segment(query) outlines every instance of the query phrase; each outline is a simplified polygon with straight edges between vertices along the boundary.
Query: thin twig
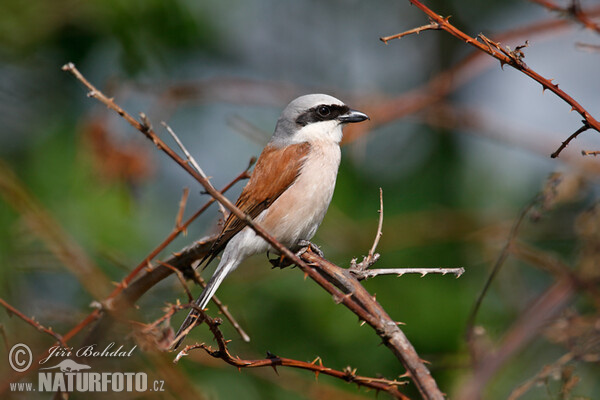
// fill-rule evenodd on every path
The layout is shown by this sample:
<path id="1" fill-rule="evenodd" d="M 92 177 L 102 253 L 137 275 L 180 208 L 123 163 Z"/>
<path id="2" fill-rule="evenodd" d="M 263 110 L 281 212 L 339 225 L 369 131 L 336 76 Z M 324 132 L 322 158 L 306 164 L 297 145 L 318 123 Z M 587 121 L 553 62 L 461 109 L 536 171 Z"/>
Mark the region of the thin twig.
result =
<path id="1" fill-rule="evenodd" d="M 382 235 L 383 215 L 383 193 L 382 188 L 379 188 L 380 206 L 378 213 L 379 213 L 379 216 L 377 232 L 372 246 L 368 254 L 368 258 L 372 258 L 375 252 L 379 242 Z"/>
<path id="2" fill-rule="evenodd" d="M 194 298 L 186 282 L 182 272 L 178 269 L 167 263 L 160 261 L 159 260 L 159 264 L 167 268 L 168 268 L 174 272 L 178 278 L 187 296 L 190 303 L 194 301 Z"/>
<path id="3" fill-rule="evenodd" d="M 472 400 L 481 399 L 483 390 L 487 384 L 505 364 L 510 358 L 519 353 L 530 342 L 539 336 L 541 330 L 545 326 L 565 308 L 576 293 L 577 289 L 570 278 L 566 277 L 557 281 L 543 292 L 519 317 L 504 334 L 501 342 L 494 351 L 486 354 L 478 360 L 473 374 L 462 386 L 455 398 L 463 400 Z"/>
<path id="4" fill-rule="evenodd" d="M 498 45 L 486 38 L 483 43 L 463 32 L 450 23 L 448 17 L 444 18 L 417 0 L 408 0 L 414 5 L 422 11 L 433 21 L 439 24 L 441 29 L 470 45 L 486 53 L 500 61 L 501 65 L 507 64 L 521 72 L 541 84 L 544 90 L 548 89 L 572 107 L 570 108 L 581 115 L 588 126 L 596 131 L 600 132 L 600 121 L 596 120 L 583 106 L 555 84 L 549 79 L 545 78 L 538 73 L 528 67 L 522 60 L 523 54 L 519 47 L 513 51 L 506 51 Z"/>
<path id="5" fill-rule="evenodd" d="M 587 156 L 587 155 L 591 155 L 595 156 L 600 155 L 600 151 L 590 151 L 582 150 L 582 155 Z"/>
<path id="6" fill-rule="evenodd" d="M 406 381 L 390 380 L 382 378 L 376 378 L 361 376 L 356 374 L 356 370 L 348 367 L 341 371 L 325 367 L 319 356 L 312 362 L 306 362 L 293 359 L 278 357 L 268 352 L 266 359 L 251 360 L 247 360 L 231 355 L 227 346 L 228 342 L 219 328 L 221 320 L 217 318 L 212 318 L 203 311 L 194 305 L 189 305 L 200 312 L 200 318 L 207 324 L 217 343 L 218 349 L 214 349 L 204 343 L 191 345 L 187 346 L 177 354 L 173 361 L 175 363 L 179 362 L 181 358 L 188 355 L 190 351 L 197 349 L 201 349 L 213 357 L 218 358 L 233 366 L 240 368 L 250 368 L 271 367 L 275 369 L 279 366 L 289 367 L 308 370 L 314 372 L 316 376 L 322 374 L 330 376 L 368 388 L 384 391 L 399 399 L 408 400 L 407 396 L 398 391 L 397 386 L 406 384 Z"/>
<path id="7" fill-rule="evenodd" d="M 569 352 L 562 356 L 556 361 L 549 365 L 544 366 L 536 375 L 520 385 L 512 391 L 507 400 L 516 400 L 523 396 L 524 394 L 537 384 L 553 374 L 559 369 L 560 369 L 573 360 L 576 354 Z"/>
<path id="8" fill-rule="evenodd" d="M 17 309 L 5 301 L 4 299 L 0 298 L 0 304 L 10 313 L 15 315 L 30 325 L 34 327 L 38 330 L 52 336 L 56 340 L 64 347 L 67 347 L 63 337 L 55 331 L 50 327 L 47 328 L 32 318 L 30 318 L 25 315 Z"/>
<path id="9" fill-rule="evenodd" d="M 172 137 L 183 152 L 187 159 L 201 176 L 212 186 L 209 179 L 197 162 L 184 145 L 176 134 L 169 125 L 165 122 L 161 120 L 161 123 Z M 227 217 L 228 213 L 221 203 L 217 203 L 220 211 L 224 219 L 228 218 Z"/>
<path id="10" fill-rule="evenodd" d="M 189 194 L 189 190 L 188 188 L 184 188 L 181 199 L 180 200 L 179 207 L 175 222 L 175 226 L 177 227 L 181 226 L 181 221 L 182 221 Z"/>
<path id="11" fill-rule="evenodd" d="M 562 142 L 558 149 L 553 153 L 551 154 L 551 158 L 557 158 L 561 152 L 563 150 L 568 146 L 570 142 L 574 139 L 580 134 L 589 129 L 590 129 L 590 127 L 584 119 L 583 123 L 582 127 L 581 127 L 567 138 L 564 142 Z"/>
<path id="12" fill-rule="evenodd" d="M 220 313 L 222 313 L 232 326 L 238 333 L 242 339 L 246 342 L 250 342 L 251 338 L 244 330 L 241 326 L 229 311 L 229 307 L 222 302 L 218 297 L 214 296 L 211 300 L 217 307 Z M 207 287 L 205 282 L 201 277 L 200 283 L 203 288 Z"/>
<path id="13" fill-rule="evenodd" d="M 386 44 L 391 40 L 398 39 L 408 35 L 415 34 L 420 34 L 420 32 L 427 30 L 437 30 L 441 29 L 439 24 L 433 21 L 432 23 L 415 28 L 393 35 L 384 37 L 380 37 L 380 40 Z"/>
<path id="14" fill-rule="evenodd" d="M 4 345 L 5 349 L 5 353 L 8 354 L 9 352 L 9 345 L 7 335 L 5 330 L 5 326 L 2 324 L 0 324 L 0 335 L 2 338 Z"/>
<path id="15" fill-rule="evenodd" d="M 383 215 L 383 193 L 382 188 L 379 188 L 380 207 L 378 211 L 379 215 L 377 232 L 376 233 L 373 244 L 366 257 L 363 257 L 363 260 L 359 263 L 356 262 L 356 258 L 351 260 L 349 269 L 352 273 L 357 272 L 356 276 L 359 276 L 359 273 L 369 268 L 378 261 L 380 255 L 375 252 L 379 242 L 382 235 Z"/>
<path id="16" fill-rule="evenodd" d="M 355 141 L 369 132 L 373 131 L 377 126 L 381 126 L 418 112 L 434 104 L 474 79 L 491 65 L 487 52 L 473 51 L 449 68 L 442 71 L 434 76 L 427 82 L 398 96 L 382 99 L 378 101 L 369 101 L 369 105 L 362 106 L 371 117 L 373 123 L 365 125 L 359 124 L 347 128 L 342 143 L 347 144 Z M 557 35 L 573 26 L 569 21 L 554 18 L 550 18 L 498 33 L 495 38 L 503 42 L 511 41 L 526 37 L 530 39 L 537 36 Z M 591 7 L 587 12 L 587 16 L 594 17 L 600 16 L 600 6 Z"/>
<path id="17" fill-rule="evenodd" d="M 580 42 L 576 42 L 575 44 L 576 48 L 585 51 L 595 53 L 600 52 L 600 45 L 596 45 L 588 43 Z"/>
<path id="18" fill-rule="evenodd" d="M 596 23 L 589 17 L 587 13 L 582 10 L 579 0 L 571 0 L 571 4 L 566 7 L 562 7 L 559 5 L 548 0 L 529 0 L 532 2 L 542 6 L 549 10 L 570 16 L 586 28 L 594 31 L 600 34 L 600 24 Z"/>
<path id="19" fill-rule="evenodd" d="M 484 298 L 486 295 L 491 285 L 510 253 L 510 246 L 518 234 L 521 225 L 526 216 L 534 206 L 538 203 L 539 195 L 537 195 L 534 199 L 527 204 L 520 212 L 510 231 L 505 243 L 479 295 L 467 320 L 466 327 L 466 342 L 471 344 L 475 330 L 475 321 Z"/>
<path id="20" fill-rule="evenodd" d="M 365 279 L 383 275 L 397 275 L 399 278 L 405 274 L 419 274 L 423 277 L 429 274 L 439 274 L 443 275 L 450 274 L 455 275 L 457 279 L 463 275 L 466 269 L 460 267 L 458 268 L 403 268 L 369 269 L 362 271 L 351 271 L 358 279 Z"/>
<path id="21" fill-rule="evenodd" d="M 161 280 L 170 275 L 172 271 L 165 267 L 164 269 L 156 268 L 146 274 L 135 281 L 136 285 L 130 287 L 129 284 L 137 275 L 143 269 L 183 231 L 216 200 L 212 197 L 181 226 L 176 228 L 130 273 L 120 283 L 102 303 L 101 307 L 95 309 L 74 327 L 62 336 L 65 343 L 67 343 L 89 325 L 105 316 L 102 311 L 121 310 L 130 306 L 144 293 Z M 249 170 L 257 160 L 253 156 L 249 162 L 247 168 L 223 188 L 220 192 L 225 193 L 238 182 L 249 177 Z M 243 338 L 248 337 L 225 307 L 225 314 L 233 325 Z M 9 389 L 9 384 L 17 379 L 16 375 L 9 377 L 0 384 L 0 395 Z M 47 357 L 49 353 L 46 351 L 35 359 L 39 361 Z M 93 327 L 90 337 L 102 324 L 98 323 Z M 35 372 L 36 368 L 31 368 L 27 373 Z M 155 273 L 161 273 L 160 277 L 156 278 Z M 39 365 L 37 362 L 32 365 Z M 21 373 L 19 378 L 23 378 Z"/>

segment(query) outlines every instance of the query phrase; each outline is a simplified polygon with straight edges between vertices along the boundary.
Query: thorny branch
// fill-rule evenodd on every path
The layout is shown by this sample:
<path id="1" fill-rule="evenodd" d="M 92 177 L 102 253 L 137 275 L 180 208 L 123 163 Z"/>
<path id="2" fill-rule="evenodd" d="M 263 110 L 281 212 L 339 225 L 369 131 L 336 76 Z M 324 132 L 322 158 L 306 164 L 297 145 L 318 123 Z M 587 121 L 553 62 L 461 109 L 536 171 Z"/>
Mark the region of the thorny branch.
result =
<path id="1" fill-rule="evenodd" d="M 181 150 L 185 155 L 187 159 L 201 176 L 207 180 L 210 185 L 209 179 L 206 175 L 195 159 L 193 157 L 170 126 L 163 121 L 161 123 L 175 141 Z M 227 212 L 221 203 L 217 202 L 217 204 L 222 215 L 224 220 L 227 218 Z"/>
<path id="2" fill-rule="evenodd" d="M 439 274 L 443 275 L 450 274 L 455 275 L 457 279 L 463 275 L 466 269 L 460 267 L 458 268 L 395 268 L 375 269 L 360 271 L 352 271 L 353 274 L 360 280 L 374 277 L 382 275 L 395 275 L 399 277 L 405 274 L 419 274 L 423 277 L 429 274 Z"/>
<path id="3" fill-rule="evenodd" d="M 4 299 L 0 298 L 0 303 L 9 313 L 17 316 L 24 321 L 38 330 L 38 331 L 43 332 L 53 337 L 61 346 L 66 347 L 64 338 L 50 327 L 47 328 L 41 324 L 33 318 L 28 317 L 8 303 Z"/>
<path id="4" fill-rule="evenodd" d="M 182 224 L 174 227 L 171 233 L 129 274 L 122 280 L 108 297 L 103 301 L 85 318 L 69 331 L 62 336 L 63 344 L 67 343 L 89 325 L 97 321 L 88 337 L 92 337 L 100 331 L 105 324 L 110 324 L 110 320 L 107 314 L 112 315 L 113 311 L 127 309 L 144 293 L 157 283 L 171 274 L 173 271 L 161 265 L 151 267 L 151 261 L 162 251 L 199 216 L 214 202 L 215 198 L 210 198 L 204 205 Z M 180 269 L 187 272 L 192 261 L 198 258 L 198 254 L 204 255 L 213 243 L 214 237 L 205 242 L 199 241 L 193 244 L 187 254 L 175 255 L 164 261 L 170 264 L 171 260 L 178 260 L 181 265 L 186 265 Z M 225 306 L 213 296 L 213 301 L 227 318 L 245 341 L 250 339 Z M 249 170 L 257 159 L 252 158 L 246 169 L 235 178 L 221 190 L 222 193 L 226 192 L 238 182 L 249 178 Z M 10 377 L 0 384 L 0 394 L 7 390 L 10 382 L 14 381 L 14 377 Z M 38 361 L 48 356 L 48 351 L 34 358 Z M 145 274 L 133 282 L 138 273 L 146 269 Z M 26 199 L 25 203 L 32 205 L 32 200 Z M 49 220 L 49 216 L 44 216 L 41 220 Z M 36 208 L 36 212 L 41 215 L 41 211 Z M 81 257 L 72 257 L 77 261 Z M 32 372 L 36 368 L 32 368 L 27 371 Z M 36 361 L 33 365 L 40 365 Z M 16 183 L 11 183 L 11 188 Z"/>
<path id="5" fill-rule="evenodd" d="M 559 147 L 555 152 L 551 154 L 551 158 L 555 158 L 558 157 L 561 151 L 568 146 L 568 144 L 580 134 L 589 129 L 590 127 L 586 121 L 584 119 L 583 123 L 582 127 L 581 127 L 567 138 Z"/>
<path id="6" fill-rule="evenodd" d="M 220 359 L 233 366 L 239 368 L 247 368 L 272 367 L 276 372 L 276 367 L 281 366 L 308 370 L 314 372 L 316 377 L 320 374 L 331 376 L 359 386 L 386 392 L 396 398 L 406 400 L 409 398 L 397 390 L 399 386 L 409 382 L 361 376 L 356 374 L 356 369 L 348 367 L 341 371 L 330 368 L 324 366 L 319 356 L 312 362 L 305 362 L 293 359 L 279 357 L 267 352 L 266 359 L 250 360 L 242 359 L 236 356 L 231 355 L 227 346 L 228 342 L 219 328 L 222 322 L 219 318 L 212 318 L 202 310 L 192 304 L 184 306 L 179 306 L 180 309 L 192 307 L 201 313 L 200 317 L 208 326 L 217 343 L 217 350 L 204 343 L 189 345 L 178 353 L 173 362 L 176 363 L 183 357 L 188 355 L 190 351 L 197 349 L 201 349 L 211 356 Z"/>
<path id="7" fill-rule="evenodd" d="M 275 249 L 294 263 L 305 273 L 334 296 L 338 300 L 373 327 L 386 344 L 407 369 L 407 374 L 412 379 L 422 396 L 427 399 L 443 399 L 444 397 L 430 373 L 410 342 L 396 324 L 360 284 L 358 280 L 350 275 L 348 271 L 314 255 L 310 252 L 304 253 L 301 258 L 279 243 L 251 218 L 245 214 L 225 197 L 214 189 L 205 178 L 201 175 L 159 138 L 148 125 L 137 121 L 126 112 L 111 99 L 107 97 L 84 78 L 72 63 L 68 63 L 62 69 L 71 73 L 91 91 L 87 95 L 95 98 L 117 113 L 154 143 L 160 150 L 164 152 L 202 185 L 209 194 L 244 222 Z"/>
<path id="8" fill-rule="evenodd" d="M 581 5 L 579 0 L 571 0 L 570 5 L 566 7 L 562 7 L 554 2 L 547 0 L 529 0 L 532 2 L 544 7 L 549 10 L 563 14 L 573 18 L 583 26 L 588 29 L 592 30 L 600 34 L 600 24 L 595 22 L 582 10 Z"/>
<path id="9" fill-rule="evenodd" d="M 414 5 L 426 14 L 433 23 L 437 23 L 440 29 L 445 31 L 459 39 L 481 51 L 486 53 L 500 61 L 501 66 L 507 64 L 519 71 L 528 76 L 542 85 L 543 90 L 549 90 L 571 106 L 571 110 L 574 110 L 582 116 L 586 125 L 590 128 L 600 132 L 600 122 L 593 117 L 586 109 L 556 84 L 552 83 L 552 79 L 545 78 L 527 66 L 523 61 L 524 56 L 521 45 L 514 50 L 508 48 L 501 48 L 500 43 L 494 42 L 481 33 L 477 38 L 473 38 L 457 28 L 449 22 L 449 17 L 443 17 L 432 10 L 417 0 L 408 0 Z M 560 152 L 558 149 L 553 155 L 557 156 Z"/>
<path id="10" fill-rule="evenodd" d="M 383 222 L 383 192 L 381 188 L 379 190 L 380 203 L 378 225 L 377 230 L 373 244 L 367 255 L 359 264 L 354 257 L 350 262 L 350 266 L 348 270 L 356 279 L 361 280 L 374 277 L 381 275 L 396 275 L 399 277 L 405 274 L 419 274 L 423 277 L 429 274 L 454 274 L 458 278 L 465 272 L 464 268 L 397 268 L 375 269 L 368 269 L 372 266 L 379 260 L 380 255 L 375 252 L 379 243 L 382 234 Z"/>

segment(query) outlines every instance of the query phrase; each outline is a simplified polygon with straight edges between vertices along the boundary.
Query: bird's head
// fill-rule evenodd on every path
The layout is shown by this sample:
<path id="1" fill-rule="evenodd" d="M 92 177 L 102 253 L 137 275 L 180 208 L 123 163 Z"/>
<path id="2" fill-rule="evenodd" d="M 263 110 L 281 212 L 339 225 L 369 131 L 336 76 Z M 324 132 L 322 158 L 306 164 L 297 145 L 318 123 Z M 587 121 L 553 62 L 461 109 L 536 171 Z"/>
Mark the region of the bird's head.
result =
<path id="1" fill-rule="evenodd" d="M 315 141 L 331 141 L 339 144 L 342 138 L 342 128 L 345 124 L 359 122 L 369 119 L 367 115 L 359 111 L 350 108 L 337 98 L 324 94 L 309 94 L 297 98 L 286 106 L 277 122 L 272 141 L 281 145 Z"/>

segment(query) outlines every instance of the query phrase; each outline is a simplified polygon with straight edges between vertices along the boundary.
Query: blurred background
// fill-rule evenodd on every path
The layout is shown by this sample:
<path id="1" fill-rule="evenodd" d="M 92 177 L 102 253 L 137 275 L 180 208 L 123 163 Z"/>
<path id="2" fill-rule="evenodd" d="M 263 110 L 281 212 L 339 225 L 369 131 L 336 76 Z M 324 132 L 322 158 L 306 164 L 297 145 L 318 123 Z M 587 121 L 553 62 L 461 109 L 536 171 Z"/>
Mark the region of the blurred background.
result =
<path id="1" fill-rule="evenodd" d="M 208 198 L 197 183 L 117 115 L 87 96 L 84 87 L 60 67 L 71 60 L 91 82 L 136 117 L 142 111 L 167 141 L 161 120 L 174 129 L 218 189 L 242 172 L 267 142 L 283 107 L 299 94 L 326 92 L 371 115 L 371 121 L 346 131 L 336 192 L 324 222 L 314 239 L 330 261 L 342 266 L 368 253 L 377 230 L 379 188 L 383 188 L 384 220 L 377 267 L 465 267 L 466 273 L 460 278 L 436 275 L 371 278 L 363 284 L 402 327 L 445 393 L 456 399 L 475 386 L 485 399 L 505 399 L 525 382 L 533 384 L 519 399 L 600 398 L 600 330 L 598 273 L 598 158 L 580 155 L 582 150 L 600 150 L 600 136 L 591 130 L 580 135 L 554 160 L 548 156 L 581 125 L 581 117 L 565 103 L 522 74 L 481 54 L 441 31 L 429 31 L 384 44 L 379 38 L 429 23 L 425 15 L 406 1 L 329 1 L 55 0 L 4 1 L 0 6 L 0 294 L 4 300 L 58 333 L 67 333 L 92 311 L 91 302 L 99 301 L 173 230 L 183 188 L 191 189 L 185 216 L 193 214 Z M 253 340 L 246 344 L 227 323 L 222 326 L 233 354 L 250 360 L 270 353 L 309 362 L 320 356 L 326 366 L 340 370 L 351 365 L 359 374 L 394 379 L 406 372 L 377 336 L 297 269 L 273 270 L 264 255 L 251 258 L 229 277 L 218 293 Z M 480 32 L 512 49 L 528 40 L 524 61 L 541 75 L 550 78 L 598 118 L 600 99 L 598 32 L 528 1 L 427 1 L 428 6 L 474 37 Z M 174 354 L 138 349 L 131 358 L 102 366 L 109 371 L 144 371 L 165 382 L 165 391 L 140 397 L 238 399 L 373 399 L 376 393 L 327 377 L 289 368 L 238 370 L 197 350 L 173 367 Z M 55 342 L 53 338 L 1 310 L 2 358 L 15 342 L 25 342 L 39 355 Z M 148 324 L 163 315 L 165 303 L 188 302 L 179 282 L 173 275 L 146 293 L 139 302 L 138 319 Z M 529 311 L 565 279 L 576 283 L 535 328 L 516 338 L 516 347 L 505 346 Z M 199 238 L 217 231 L 218 211 L 214 205 L 157 257 L 163 259 Z M 503 261 L 475 319 L 475 328 L 467 341 L 468 317 L 497 259 Z M 195 328 L 188 341 L 214 343 L 206 325 Z M 498 351 L 507 357 L 487 375 L 478 375 Z M 3 389 L 13 374 L 4 360 L 0 365 Z M 598 2 L 580 2 L 591 17 L 600 14 Z M 239 182 L 227 195 L 234 200 L 244 185 Z M 32 398 L 31 394 L 4 393 L 1 397 Z M 78 346 L 88 327 L 68 344 Z M 413 384 L 401 389 L 418 399 Z M 65 255 L 65 247 L 78 253 L 78 260 Z M 180 312 L 171 323 L 176 329 L 184 316 Z M 123 344 L 135 340 L 124 333 Z"/>

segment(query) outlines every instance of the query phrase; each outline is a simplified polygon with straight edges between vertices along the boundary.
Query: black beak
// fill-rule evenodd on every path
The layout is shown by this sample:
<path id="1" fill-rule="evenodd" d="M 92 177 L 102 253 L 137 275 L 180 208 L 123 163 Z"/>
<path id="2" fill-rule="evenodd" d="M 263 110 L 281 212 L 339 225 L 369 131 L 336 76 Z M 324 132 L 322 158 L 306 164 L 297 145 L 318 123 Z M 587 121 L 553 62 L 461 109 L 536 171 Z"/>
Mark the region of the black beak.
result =
<path id="1" fill-rule="evenodd" d="M 370 119 L 366 114 L 356 110 L 350 109 L 348 112 L 339 116 L 338 119 L 341 123 L 352 123 L 361 122 Z"/>

